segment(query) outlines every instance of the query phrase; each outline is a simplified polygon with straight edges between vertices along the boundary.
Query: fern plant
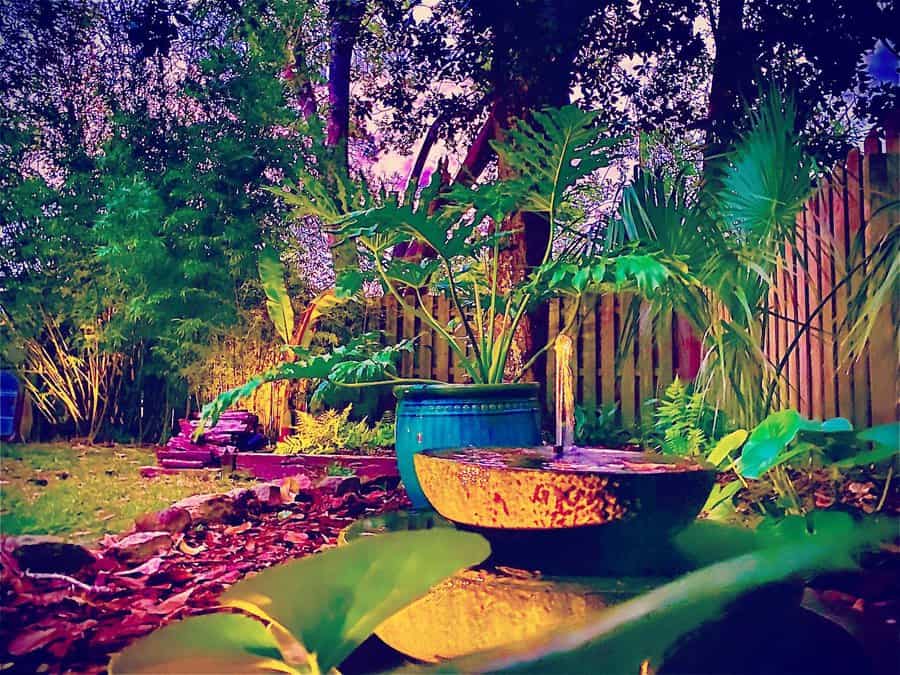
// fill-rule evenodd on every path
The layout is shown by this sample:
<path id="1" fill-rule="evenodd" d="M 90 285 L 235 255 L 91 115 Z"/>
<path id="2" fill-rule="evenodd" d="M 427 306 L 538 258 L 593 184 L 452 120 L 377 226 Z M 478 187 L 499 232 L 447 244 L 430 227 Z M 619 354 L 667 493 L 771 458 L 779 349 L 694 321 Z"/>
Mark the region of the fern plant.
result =
<path id="1" fill-rule="evenodd" d="M 293 426 L 293 433 L 278 443 L 275 449 L 275 454 L 327 454 L 345 451 L 361 451 L 365 453 L 375 449 L 393 444 L 394 428 L 392 424 L 378 422 L 371 428 L 366 420 L 354 421 L 349 418 L 353 406 L 348 406 L 341 410 L 328 410 L 316 416 L 302 411 L 298 413 Z"/>
<path id="2" fill-rule="evenodd" d="M 709 450 L 712 442 L 716 441 L 723 426 L 720 413 L 707 404 L 702 393 L 693 391 L 689 385 L 677 378 L 667 387 L 662 398 L 658 401 L 653 415 L 654 423 L 654 431 L 659 441 L 661 452 L 681 456 L 704 456 Z"/>

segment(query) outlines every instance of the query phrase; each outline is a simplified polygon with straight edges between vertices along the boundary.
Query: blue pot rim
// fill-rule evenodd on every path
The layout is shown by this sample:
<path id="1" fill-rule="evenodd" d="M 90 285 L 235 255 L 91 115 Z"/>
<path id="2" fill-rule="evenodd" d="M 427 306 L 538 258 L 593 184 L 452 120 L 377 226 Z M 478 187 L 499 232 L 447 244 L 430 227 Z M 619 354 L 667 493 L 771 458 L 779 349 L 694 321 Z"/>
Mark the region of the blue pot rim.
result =
<path id="1" fill-rule="evenodd" d="M 393 388 L 394 397 L 398 400 L 449 399 L 464 398 L 468 399 L 529 398 L 537 398 L 540 388 L 539 383 L 531 382 L 527 383 L 477 384 L 424 384 L 398 385 Z"/>

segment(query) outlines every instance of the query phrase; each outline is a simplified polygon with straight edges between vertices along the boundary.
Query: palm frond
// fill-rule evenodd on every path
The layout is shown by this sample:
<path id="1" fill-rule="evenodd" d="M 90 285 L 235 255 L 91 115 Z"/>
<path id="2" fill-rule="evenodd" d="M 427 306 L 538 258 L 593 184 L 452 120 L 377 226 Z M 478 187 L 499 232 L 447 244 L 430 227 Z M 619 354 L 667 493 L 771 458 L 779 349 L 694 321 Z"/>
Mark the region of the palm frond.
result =
<path id="1" fill-rule="evenodd" d="M 728 156 L 721 181 L 721 189 L 717 190 L 714 201 L 720 217 L 729 228 L 758 242 L 764 242 L 773 237 L 780 241 L 791 234 L 795 219 L 810 191 L 810 185 L 816 169 L 815 162 L 804 151 L 796 132 L 797 122 L 796 106 L 791 96 L 782 96 L 774 86 L 761 100 L 757 111 L 751 113 L 751 125 Z"/>

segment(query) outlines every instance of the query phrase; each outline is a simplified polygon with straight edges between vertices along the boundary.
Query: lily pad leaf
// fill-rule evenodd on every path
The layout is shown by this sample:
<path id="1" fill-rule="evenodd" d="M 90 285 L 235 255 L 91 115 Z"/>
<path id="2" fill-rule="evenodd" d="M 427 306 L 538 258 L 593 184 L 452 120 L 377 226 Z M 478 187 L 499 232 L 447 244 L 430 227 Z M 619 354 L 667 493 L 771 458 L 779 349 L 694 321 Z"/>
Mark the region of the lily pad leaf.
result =
<path id="1" fill-rule="evenodd" d="M 743 449 L 740 464 L 740 471 L 745 477 L 754 479 L 758 478 L 770 469 L 780 463 L 780 456 L 785 447 L 794 440 L 798 432 L 802 427 L 803 419 L 797 411 L 789 409 L 771 414 L 753 430 Z"/>
<path id="2" fill-rule="evenodd" d="M 436 530 L 393 533 L 371 538 L 364 538 L 342 547 L 268 569 L 231 587 L 220 599 L 224 605 L 237 607 L 266 619 L 274 620 L 289 632 L 314 656 L 322 673 L 338 665 L 386 619 L 426 593 L 432 586 L 464 568 L 480 563 L 490 554 L 490 547 L 484 538 L 476 534 L 441 528 Z"/>
<path id="3" fill-rule="evenodd" d="M 180 673 L 215 674 L 256 672 L 261 673 L 294 673 L 299 671 L 284 662 L 275 637 L 260 621 L 243 615 L 219 613 L 185 619 L 171 624 L 135 642 L 111 659 L 109 671 L 112 675 L 123 673 Z"/>
<path id="4" fill-rule="evenodd" d="M 880 463 L 897 456 L 898 451 L 886 445 L 877 445 L 874 449 L 858 453 L 852 456 L 833 463 L 833 465 L 839 468 L 850 468 L 854 467 Z"/>

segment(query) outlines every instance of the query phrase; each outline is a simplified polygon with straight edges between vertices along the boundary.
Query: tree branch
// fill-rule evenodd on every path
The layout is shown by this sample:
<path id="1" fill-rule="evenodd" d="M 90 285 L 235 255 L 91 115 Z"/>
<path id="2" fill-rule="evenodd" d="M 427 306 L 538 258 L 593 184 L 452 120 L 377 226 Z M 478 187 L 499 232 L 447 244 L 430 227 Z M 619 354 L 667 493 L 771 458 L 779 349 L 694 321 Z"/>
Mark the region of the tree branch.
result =
<path id="1" fill-rule="evenodd" d="M 493 106 L 487 118 L 475 139 L 470 147 L 460 168 L 453 180 L 453 184 L 458 183 L 471 187 L 486 167 L 493 155 L 493 149 L 490 145 L 490 140 L 494 140 L 496 133 L 495 110 Z"/>

